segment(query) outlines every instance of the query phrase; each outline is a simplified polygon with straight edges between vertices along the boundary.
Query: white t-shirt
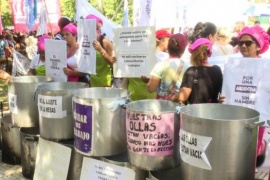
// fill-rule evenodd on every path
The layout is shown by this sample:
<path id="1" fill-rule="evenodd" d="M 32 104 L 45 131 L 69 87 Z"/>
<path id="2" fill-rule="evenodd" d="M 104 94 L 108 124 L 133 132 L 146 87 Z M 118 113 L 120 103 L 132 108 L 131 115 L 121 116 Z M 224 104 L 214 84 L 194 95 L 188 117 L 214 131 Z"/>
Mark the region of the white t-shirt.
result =
<path id="1" fill-rule="evenodd" d="M 157 62 L 161 62 L 162 61 L 170 59 L 169 58 L 169 53 L 157 50 L 156 53 Z"/>
<path id="2" fill-rule="evenodd" d="M 36 69 L 37 66 L 45 66 L 45 60 L 44 62 L 40 60 L 40 55 L 38 54 L 35 55 L 37 56 L 34 56 L 30 64 L 30 69 Z"/>

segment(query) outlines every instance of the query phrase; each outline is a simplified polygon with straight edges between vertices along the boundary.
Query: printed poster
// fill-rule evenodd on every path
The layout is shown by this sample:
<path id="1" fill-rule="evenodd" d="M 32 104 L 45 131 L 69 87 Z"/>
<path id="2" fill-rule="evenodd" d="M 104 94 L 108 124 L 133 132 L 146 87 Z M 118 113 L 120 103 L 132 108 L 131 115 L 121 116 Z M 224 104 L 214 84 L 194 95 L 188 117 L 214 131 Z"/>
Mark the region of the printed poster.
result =
<path id="1" fill-rule="evenodd" d="M 96 74 L 96 51 L 94 47 L 93 46 L 93 41 L 96 40 L 96 21 L 94 20 L 80 19 L 80 20 L 78 24 L 78 32 L 79 50 L 77 51 L 78 57 L 78 71 L 90 74 Z"/>
<path id="2" fill-rule="evenodd" d="M 54 82 L 67 82 L 67 74 L 66 76 L 63 69 L 67 67 L 67 48 L 66 41 L 53 40 L 51 39 L 46 39 L 45 42 L 45 60 L 46 72 L 46 76 L 52 77 L 54 78 Z"/>
<path id="3" fill-rule="evenodd" d="M 113 43 L 115 55 L 117 60 L 113 66 L 114 77 L 120 78 L 123 77 L 138 77 L 145 76 L 150 77 L 150 73 L 156 63 L 156 48 L 155 27 L 133 27 L 131 28 L 122 28 L 114 29 L 114 38 Z"/>
<path id="4" fill-rule="evenodd" d="M 269 119 L 270 113 L 270 84 L 269 77 L 270 59 L 258 58 L 247 58 L 231 57 L 225 65 L 224 70 L 222 90 L 222 95 L 226 97 L 224 103 L 224 104 L 228 104 L 240 106 L 250 108 L 257 110 L 260 114 L 260 121 L 265 121 Z"/>

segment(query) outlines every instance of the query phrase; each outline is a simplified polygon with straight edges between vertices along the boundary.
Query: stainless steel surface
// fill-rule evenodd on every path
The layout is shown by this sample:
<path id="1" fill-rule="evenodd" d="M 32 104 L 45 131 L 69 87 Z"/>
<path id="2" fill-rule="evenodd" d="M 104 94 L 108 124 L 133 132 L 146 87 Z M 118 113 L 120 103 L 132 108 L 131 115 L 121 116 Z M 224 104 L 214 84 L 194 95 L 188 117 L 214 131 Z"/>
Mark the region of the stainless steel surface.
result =
<path id="1" fill-rule="evenodd" d="M 250 180 L 254 179 L 255 175 L 256 148 L 258 128 L 246 128 L 247 126 L 255 124 L 259 119 L 259 114 L 257 111 L 247 108 L 232 105 L 214 104 L 197 104 L 188 106 L 181 108 L 180 128 L 192 136 L 197 135 L 207 137 L 213 137 L 205 151 L 206 156 L 211 166 L 211 170 L 200 168 L 193 165 L 190 165 L 191 161 L 187 163 L 181 158 L 180 166 L 182 178 L 186 180 L 206 180 L 204 179 L 210 180 L 221 179 L 219 180 L 240 179 Z M 182 138 L 179 143 L 182 144 Z"/>
<path id="2" fill-rule="evenodd" d="M 34 175 L 35 166 L 37 151 L 39 136 L 39 128 L 37 127 L 24 127 L 20 128 L 21 148 L 21 158 L 22 172 L 23 176 L 27 178 L 32 179 Z"/>
<path id="3" fill-rule="evenodd" d="M 87 144 L 92 147 L 91 151 L 86 153 L 82 152 L 79 147 L 76 146 L 78 138 L 75 137 L 75 149 L 85 155 L 90 156 L 108 156 L 118 154 L 127 150 L 126 141 L 126 130 L 125 123 L 126 109 L 119 107 L 113 111 L 106 106 L 119 100 L 128 101 L 130 94 L 127 90 L 123 89 L 115 88 L 86 88 L 84 89 L 74 91 L 73 96 L 73 103 L 75 102 L 78 104 L 92 107 L 92 113 L 90 118 L 92 119 L 91 130 L 93 132 L 85 132 L 90 134 L 92 141 L 91 145 Z"/>
<path id="4" fill-rule="evenodd" d="M 15 164 L 21 164 L 21 156 L 20 137 L 20 127 L 18 127 L 12 124 L 11 116 L 10 115 L 6 115 L 1 119 L 1 123 L 2 141 L 2 158 L 3 162 L 14 165 Z"/>
<path id="5" fill-rule="evenodd" d="M 179 104 L 164 100 L 138 100 L 140 101 L 135 101 L 128 104 L 127 105 L 127 113 L 129 112 L 133 112 L 135 111 L 139 113 L 158 113 L 169 114 L 174 113 L 174 142 L 172 143 L 173 147 L 173 152 L 175 152 L 171 155 L 161 156 L 153 156 L 140 154 L 132 151 L 133 150 L 128 150 L 128 154 L 129 158 L 131 164 L 142 169 L 148 170 L 151 171 L 156 171 L 164 169 L 168 169 L 176 167 L 180 163 L 179 144 L 179 114 L 176 113 L 176 107 L 180 105 Z M 157 127 L 156 131 L 150 133 L 155 133 L 157 134 L 162 132 L 162 129 L 160 132 L 158 128 Z M 162 119 L 160 120 L 164 122 L 167 119 Z"/>
<path id="6" fill-rule="evenodd" d="M 178 166 L 172 169 L 157 171 L 149 171 L 149 180 L 181 180 L 180 167 Z"/>
<path id="7" fill-rule="evenodd" d="M 11 81 L 8 84 L 8 93 L 16 96 L 17 98 L 17 112 L 11 110 L 12 123 L 17 126 L 20 127 L 38 127 L 38 110 L 37 105 L 34 99 L 35 93 L 35 89 L 37 85 L 48 82 L 52 82 L 54 78 L 42 76 L 21 76 L 19 77 L 12 77 Z"/>
<path id="8" fill-rule="evenodd" d="M 59 140 L 65 140 L 74 139 L 73 123 L 72 104 L 72 96 L 73 91 L 84 88 L 88 87 L 88 84 L 80 82 L 53 82 L 51 83 L 45 83 L 37 86 L 36 90 L 38 95 L 42 95 L 53 99 L 53 97 L 61 97 L 62 101 L 62 107 L 61 107 L 63 112 L 66 112 L 66 116 L 59 118 L 45 117 L 40 114 L 42 113 L 39 113 L 39 118 L 40 136 L 45 139 L 58 141 Z M 50 107 L 50 105 L 47 106 Z"/>

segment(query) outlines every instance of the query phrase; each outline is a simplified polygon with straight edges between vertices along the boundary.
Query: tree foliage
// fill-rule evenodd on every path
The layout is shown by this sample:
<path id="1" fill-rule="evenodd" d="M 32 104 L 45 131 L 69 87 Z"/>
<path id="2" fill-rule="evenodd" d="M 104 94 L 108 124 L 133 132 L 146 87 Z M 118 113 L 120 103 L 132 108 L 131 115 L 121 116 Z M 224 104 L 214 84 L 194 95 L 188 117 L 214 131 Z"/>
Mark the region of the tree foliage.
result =
<path id="1" fill-rule="evenodd" d="M 110 19 L 118 24 L 121 24 L 123 18 L 123 14 L 124 0 L 88 0 L 88 1 L 91 5 L 97 9 L 98 9 L 99 5 L 99 3 L 102 3 L 104 12 L 102 13 L 109 19 Z M 0 0 L 0 9 L 2 20 L 3 27 L 13 26 L 11 8 L 9 2 L 9 0 Z M 60 0 L 60 5 L 61 11 L 63 16 L 67 16 L 73 19 L 75 14 L 75 1 L 77 0 Z M 128 0 L 129 6 L 129 18 L 131 21 L 132 13 L 132 0 Z M 118 11 L 117 10 L 118 6 L 120 7 Z"/>

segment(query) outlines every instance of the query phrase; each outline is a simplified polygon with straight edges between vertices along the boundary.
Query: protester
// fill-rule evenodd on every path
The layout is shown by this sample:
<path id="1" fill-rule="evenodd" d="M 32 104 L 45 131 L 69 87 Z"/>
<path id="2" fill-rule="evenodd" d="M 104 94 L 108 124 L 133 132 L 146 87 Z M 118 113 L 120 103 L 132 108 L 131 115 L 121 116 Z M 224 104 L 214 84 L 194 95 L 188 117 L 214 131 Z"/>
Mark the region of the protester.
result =
<path id="1" fill-rule="evenodd" d="M 217 32 L 217 28 L 215 24 L 210 22 L 204 22 L 206 23 L 198 22 L 195 26 L 192 33 L 190 35 L 189 33 L 188 39 L 190 44 L 194 43 L 198 38 L 206 38 L 210 40 L 213 45 L 216 41 L 218 36 Z M 211 57 L 223 55 L 220 52 L 214 49 L 213 51 L 212 49 L 212 53 Z"/>
<path id="2" fill-rule="evenodd" d="M 184 71 L 182 71 L 183 67 L 183 65 L 181 65 L 181 57 L 184 52 L 187 45 L 187 40 L 185 36 L 181 34 L 178 33 L 171 36 L 168 42 L 169 59 L 165 60 L 157 63 L 153 69 L 150 74 L 151 76 L 150 80 L 147 85 L 149 92 L 153 92 L 157 91 L 157 99 L 166 99 L 173 94 L 175 89 L 179 89 L 180 87 Z"/>
<path id="3" fill-rule="evenodd" d="M 7 58 L 11 58 L 12 60 L 13 56 L 13 50 L 16 42 L 14 41 L 13 36 L 10 32 L 7 32 L 6 35 L 6 39 L 5 37 L 6 41 L 5 52 Z"/>
<path id="4" fill-rule="evenodd" d="M 156 34 L 156 52 L 157 62 L 164 61 L 162 60 L 167 60 L 169 57 L 169 55 L 167 51 L 168 51 L 168 46 L 169 38 L 173 35 L 171 34 L 167 31 L 163 29 L 156 31 L 155 36 Z"/>
<path id="5" fill-rule="evenodd" d="M 209 39 L 203 38 L 199 38 L 194 42 L 190 45 L 188 49 L 191 54 L 191 62 L 192 66 L 187 69 L 184 75 L 179 93 L 171 97 L 170 100 L 180 103 L 188 104 L 207 103 L 218 103 L 218 96 L 221 91 L 223 79 L 221 70 L 219 66 L 208 64 L 208 57 L 210 57 L 212 53 L 212 43 Z"/>
<path id="6" fill-rule="evenodd" d="M 1 59 L 5 59 L 5 45 L 6 47 L 5 39 L 4 35 L 0 35 L 0 57 Z"/>
<path id="7" fill-rule="evenodd" d="M 30 69 L 29 67 L 28 75 L 33 76 L 46 76 L 45 59 L 45 40 L 50 38 L 49 37 L 49 36 L 45 34 L 45 35 L 39 37 L 38 40 L 37 44 L 38 50 L 38 54 L 35 56 L 33 58 L 30 64 Z"/>
<path id="8" fill-rule="evenodd" d="M 112 66 L 115 61 L 116 61 L 115 57 L 113 57 L 113 47 L 110 39 L 106 37 L 106 34 L 102 34 L 101 29 L 103 25 L 103 20 L 98 17 L 92 14 L 89 14 L 86 18 L 86 19 L 95 20 L 96 22 L 96 26 L 97 40 L 93 41 L 93 45 L 96 50 L 96 74 L 91 75 L 90 79 L 90 83 L 91 87 L 111 87 L 113 82 L 113 77 Z"/>
<path id="9" fill-rule="evenodd" d="M 214 49 L 220 53 L 218 54 L 225 55 L 229 55 L 235 53 L 232 45 L 229 44 L 229 42 L 231 39 L 231 34 L 228 28 L 226 27 L 222 27 L 218 28 L 218 36 L 217 41 L 215 41 L 213 45 L 213 49 Z"/>
<path id="10" fill-rule="evenodd" d="M 20 34 L 17 39 L 17 41 L 14 47 L 16 51 L 25 56 L 26 58 L 27 56 L 26 48 L 25 35 L 21 34 Z"/>
<path id="11" fill-rule="evenodd" d="M 269 47 L 269 36 L 264 30 L 264 29 L 259 26 L 255 26 L 251 27 L 246 27 L 242 29 L 238 36 L 239 41 L 238 44 L 240 52 L 241 53 L 243 57 L 250 58 L 258 58 L 258 60 L 261 56 L 260 55 L 267 51 Z M 266 128 L 261 126 L 260 125 L 258 134 L 257 153 L 257 158 L 256 165 L 257 167 L 262 165 L 265 159 L 265 153 L 267 145 L 267 144 L 264 139 L 263 141 L 263 136 L 265 129 Z M 225 97 L 221 96 L 219 100 L 221 103 Z"/>
<path id="12" fill-rule="evenodd" d="M 54 38 L 56 40 L 64 40 L 62 33 L 63 28 L 67 25 L 72 22 L 71 19 L 65 16 L 61 16 L 63 17 L 59 18 L 58 22 L 58 26 L 60 30 L 58 33 L 57 32 Z"/>
<path id="13" fill-rule="evenodd" d="M 70 23 L 64 27 L 62 31 L 63 37 L 64 39 L 67 43 L 67 68 L 63 68 L 64 72 L 68 77 L 67 81 L 70 82 L 77 82 L 81 81 L 82 82 L 89 83 L 87 78 L 86 77 L 87 74 L 82 72 L 80 72 L 77 70 L 78 66 L 77 61 L 78 56 L 77 51 L 79 49 L 79 45 L 77 42 L 77 27 L 72 23 Z"/>

